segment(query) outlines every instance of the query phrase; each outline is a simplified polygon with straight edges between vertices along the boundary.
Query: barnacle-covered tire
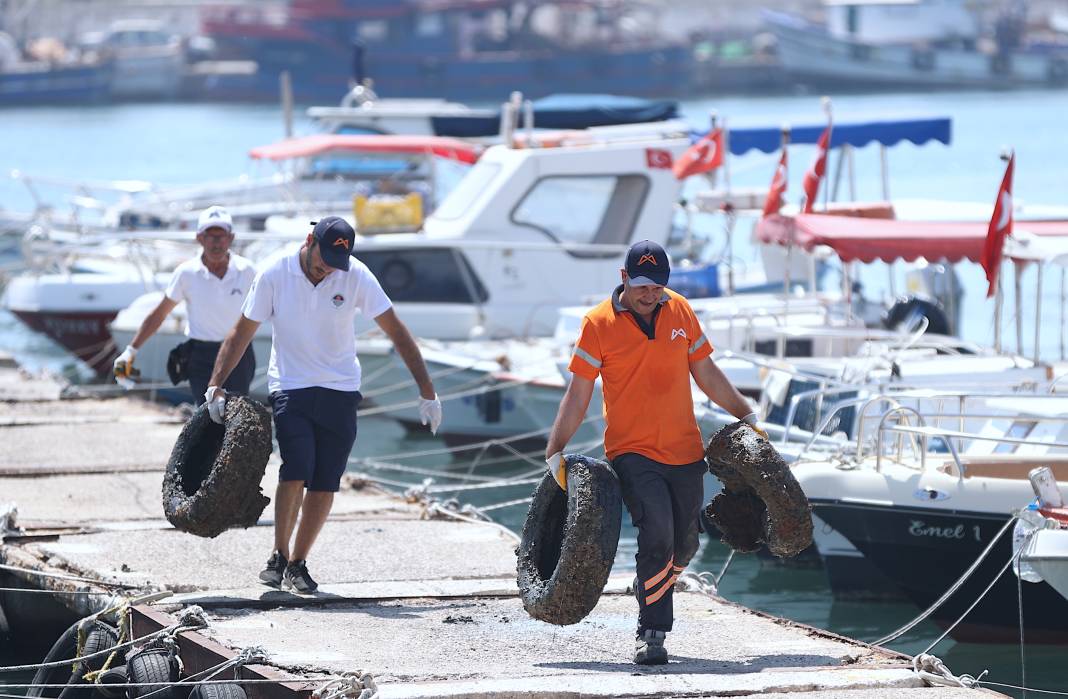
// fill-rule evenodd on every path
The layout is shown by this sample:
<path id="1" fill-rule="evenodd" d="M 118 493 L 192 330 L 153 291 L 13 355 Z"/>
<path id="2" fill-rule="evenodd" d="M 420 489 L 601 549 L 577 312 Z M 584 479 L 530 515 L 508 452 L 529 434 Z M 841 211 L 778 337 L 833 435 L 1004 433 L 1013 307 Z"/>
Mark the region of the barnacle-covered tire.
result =
<path id="1" fill-rule="evenodd" d="M 561 490 L 551 475 L 547 474 L 536 489 L 523 529 L 521 542 L 517 550 L 517 581 L 524 608 L 535 619 L 558 625 L 574 624 L 585 618 L 596 605 L 607 581 L 614 561 L 621 527 L 622 497 L 618 479 L 608 463 L 578 455 L 565 455 L 568 491 Z"/>
<path id="2" fill-rule="evenodd" d="M 176 528 L 202 537 L 215 537 L 228 528 L 253 526 L 270 500 L 261 493 L 260 486 L 272 448 L 271 418 L 267 408 L 255 400 L 242 396 L 234 396 L 227 399 L 225 425 L 219 425 L 210 419 L 206 404 L 199 407 L 189 419 L 178 437 L 167 466 L 162 489 L 163 504 L 166 517 Z"/>
<path id="3" fill-rule="evenodd" d="M 788 465 L 769 442 L 744 423 L 737 422 L 725 427 L 710 439 L 705 453 L 709 471 L 723 482 L 724 490 L 706 507 L 706 513 L 723 534 L 723 542 L 733 546 L 737 542 L 739 551 L 751 551 L 761 543 L 765 543 L 772 554 L 784 558 L 797 555 L 812 543 L 812 521 L 810 504 Z"/>

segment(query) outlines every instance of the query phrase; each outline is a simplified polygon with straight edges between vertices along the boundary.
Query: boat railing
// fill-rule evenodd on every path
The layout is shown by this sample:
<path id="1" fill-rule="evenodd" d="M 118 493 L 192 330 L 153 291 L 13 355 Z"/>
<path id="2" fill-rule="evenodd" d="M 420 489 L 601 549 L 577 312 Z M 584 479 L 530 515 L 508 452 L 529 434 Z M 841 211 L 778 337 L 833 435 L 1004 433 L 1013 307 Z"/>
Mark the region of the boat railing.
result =
<path id="1" fill-rule="evenodd" d="M 1053 448 L 1057 449 L 1068 450 L 1068 443 L 1013 437 L 1006 435 L 991 435 L 944 429 L 923 424 L 923 418 L 917 411 L 913 411 L 920 419 L 920 425 L 886 424 L 899 408 L 886 413 L 880 421 L 878 430 L 876 454 L 876 472 L 881 470 L 883 457 L 882 440 L 886 432 L 893 432 L 898 434 L 898 447 L 895 462 L 902 464 L 906 463 L 902 447 L 903 437 L 909 436 L 914 446 L 914 453 L 918 454 L 921 472 L 926 471 L 931 438 L 937 439 L 946 445 L 957 469 L 958 480 L 962 480 L 966 477 L 967 469 L 966 459 L 962 458 L 962 450 L 953 442 L 968 440 L 992 442 L 1019 447 L 1026 446 L 1039 447 L 1045 450 Z M 1043 416 L 1032 418 L 1036 422 L 1055 422 L 1068 423 L 1068 416 Z M 1014 416 L 1001 414 L 984 416 L 991 418 L 1010 418 Z M 1027 455 L 1047 461 L 1049 456 L 1038 455 Z M 1027 458 L 1029 466 L 1035 458 Z"/>
<path id="2" fill-rule="evenodd" d="M 824 434 L 836 418 L 841 420 L 841 413 L 850 408 L 859 408 L 856 419 L 855 448 L 855 460 L 860 463 L 865 457 L 866 423 L 876 415 L 882 416 L 888 411 L 907 407 L 917 412 L 920 408 L 907 405 L 906 401 L 936 401 L 941 405 L 948 401 L 956 401 L 958 410 L 950 412 L 938 412 L 924 411 L 923 415 L 940 423 L 944 420 L 954 420 L 961 432 L 968 420 L 1012 417 L 1005 413 L 984 413 L 966 410 L 969 401 L 1002 398 L 1019 398 L 1023 395 L 1038 395 L 1039 385 L 1030 379 L 1016 383 L 1010 383 L 989 387 L 1004 390 L 973 391 L 945 390 L 933 390 L 917 386 L 903 385 L 896 386 L 891 390 L 881 387 L 864 395 L 835 401 L 813 430 L 812 434 L 803 451 L 812 448 L 820 435 Z M 836 394 L 850 389 L 861 391 L 874 388 L 861 384 L 850 386 L 843 385 L 830 389 L 825 393 Z M 819 393 L 819 389 L 797 394 L 798 403 Z M 885 410 L 873 411 L 872 407 L 882 403 L 890 406 Z M 791 426 L 785 425 L 788 434 Z M 1021 393 L 1028 390 L 1033 393 Z"/>

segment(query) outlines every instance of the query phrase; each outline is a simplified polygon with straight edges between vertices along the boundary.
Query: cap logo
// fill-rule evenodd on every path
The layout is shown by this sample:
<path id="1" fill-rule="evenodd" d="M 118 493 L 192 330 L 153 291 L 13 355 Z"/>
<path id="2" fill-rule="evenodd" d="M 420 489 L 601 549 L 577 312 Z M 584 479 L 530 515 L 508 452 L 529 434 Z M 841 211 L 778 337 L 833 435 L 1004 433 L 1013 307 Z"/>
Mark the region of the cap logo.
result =
<path id="1" fill-rule="evenodd" d="M 648 262 L 656 266 L 657 266 L 656 260 L 652 254 L 643 254 L 640 258 L 637 264 L 640 266 Z"/>
<path id="2" fill-rule="evenodd" d="M 348 250 L 350 246 L 348 240 L 342 237 L 339 237 L 334 240 L 333 246 L 341 246 Z"/>

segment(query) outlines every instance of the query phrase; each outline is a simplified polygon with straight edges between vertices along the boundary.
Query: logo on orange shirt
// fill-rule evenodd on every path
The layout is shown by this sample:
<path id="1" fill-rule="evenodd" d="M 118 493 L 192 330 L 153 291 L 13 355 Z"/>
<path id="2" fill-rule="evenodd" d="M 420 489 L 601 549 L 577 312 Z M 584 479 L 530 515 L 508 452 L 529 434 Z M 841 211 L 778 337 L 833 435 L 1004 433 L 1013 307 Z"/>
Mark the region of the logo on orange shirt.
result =
<path id="1" fill-rule="evenodd" d="M 672 329 L 672 333 L 671 338 L 673 340 L 680 336 L 684 338 L 684 339 L 688 339 L 685 330 L 682 328 L 676 328 Z"/>
<path id="2" fill-rule="evenodd" d="M 653 255 L 649 254 L 645 254 L 639 259 L 638 263 L 639 267 L 647 262 L 649 262 L 655 266 L 657 266 L 657 263 Z"/>

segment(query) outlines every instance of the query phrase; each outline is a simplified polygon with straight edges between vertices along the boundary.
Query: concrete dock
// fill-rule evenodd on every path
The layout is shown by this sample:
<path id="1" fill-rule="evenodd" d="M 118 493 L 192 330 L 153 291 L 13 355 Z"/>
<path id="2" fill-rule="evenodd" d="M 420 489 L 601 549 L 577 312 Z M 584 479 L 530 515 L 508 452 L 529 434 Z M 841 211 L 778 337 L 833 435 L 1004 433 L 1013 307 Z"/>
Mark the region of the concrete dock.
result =
<path id="1" fill-rule="evenodd" d="M 447 518 L 374 487 L 344 487 L 308 565 L 321 585 L 316 595 L 300 596 L 260 585 L 256 576 L 272 548 L 271 506 L 257 526 L 205 540 L 174 530 L 163 517 L 160 492 L 163 470 L 183 420 L 179 411 L 131 398 L 79 398 L 54 380 L 29 377 L 0 364 L 0 505 L 15 503 L 18 517 L 6 531 L 0 519 L 0 577 L 9 586 L 56 590 L 51 604 L 68 612 L 67 623 L 110 602 L 107 590 L 172 590 L 171 597 L 132 608 L 131 623 L 136 636 L 171 625 L 183 609 L 196 604 L 204 610 L 209 627 L 178 636 L 186 672 L 196 672 L 255 646 L 263 650 L 268 660 L 239 669 L 250 697 L 306 698 L 329 678 L 351 673 L 348 697 L 548 697 L 738 696 L 866 699 L 872 697 L 958 697 L 1003 696 L 986 690 L 927 686 L 905 656 L 754 611 L 697 591 L 676 594 L 676 630 L 668 638 L 670 665 L 648 668 L 630 663 L 637 604 L 627 589 L 630 575 L 617 571 L 596 609 L 579 625 L 556 627 L 531 619 L 522 608 L 515 583 L 515 538 L 496 525 Z M 6 591 L 0 598 L 12 628 L 31 610 L 27 595 Z M 272 497 L 278 466 L 276 454 L 268 467 L 262 489 Z"/>

